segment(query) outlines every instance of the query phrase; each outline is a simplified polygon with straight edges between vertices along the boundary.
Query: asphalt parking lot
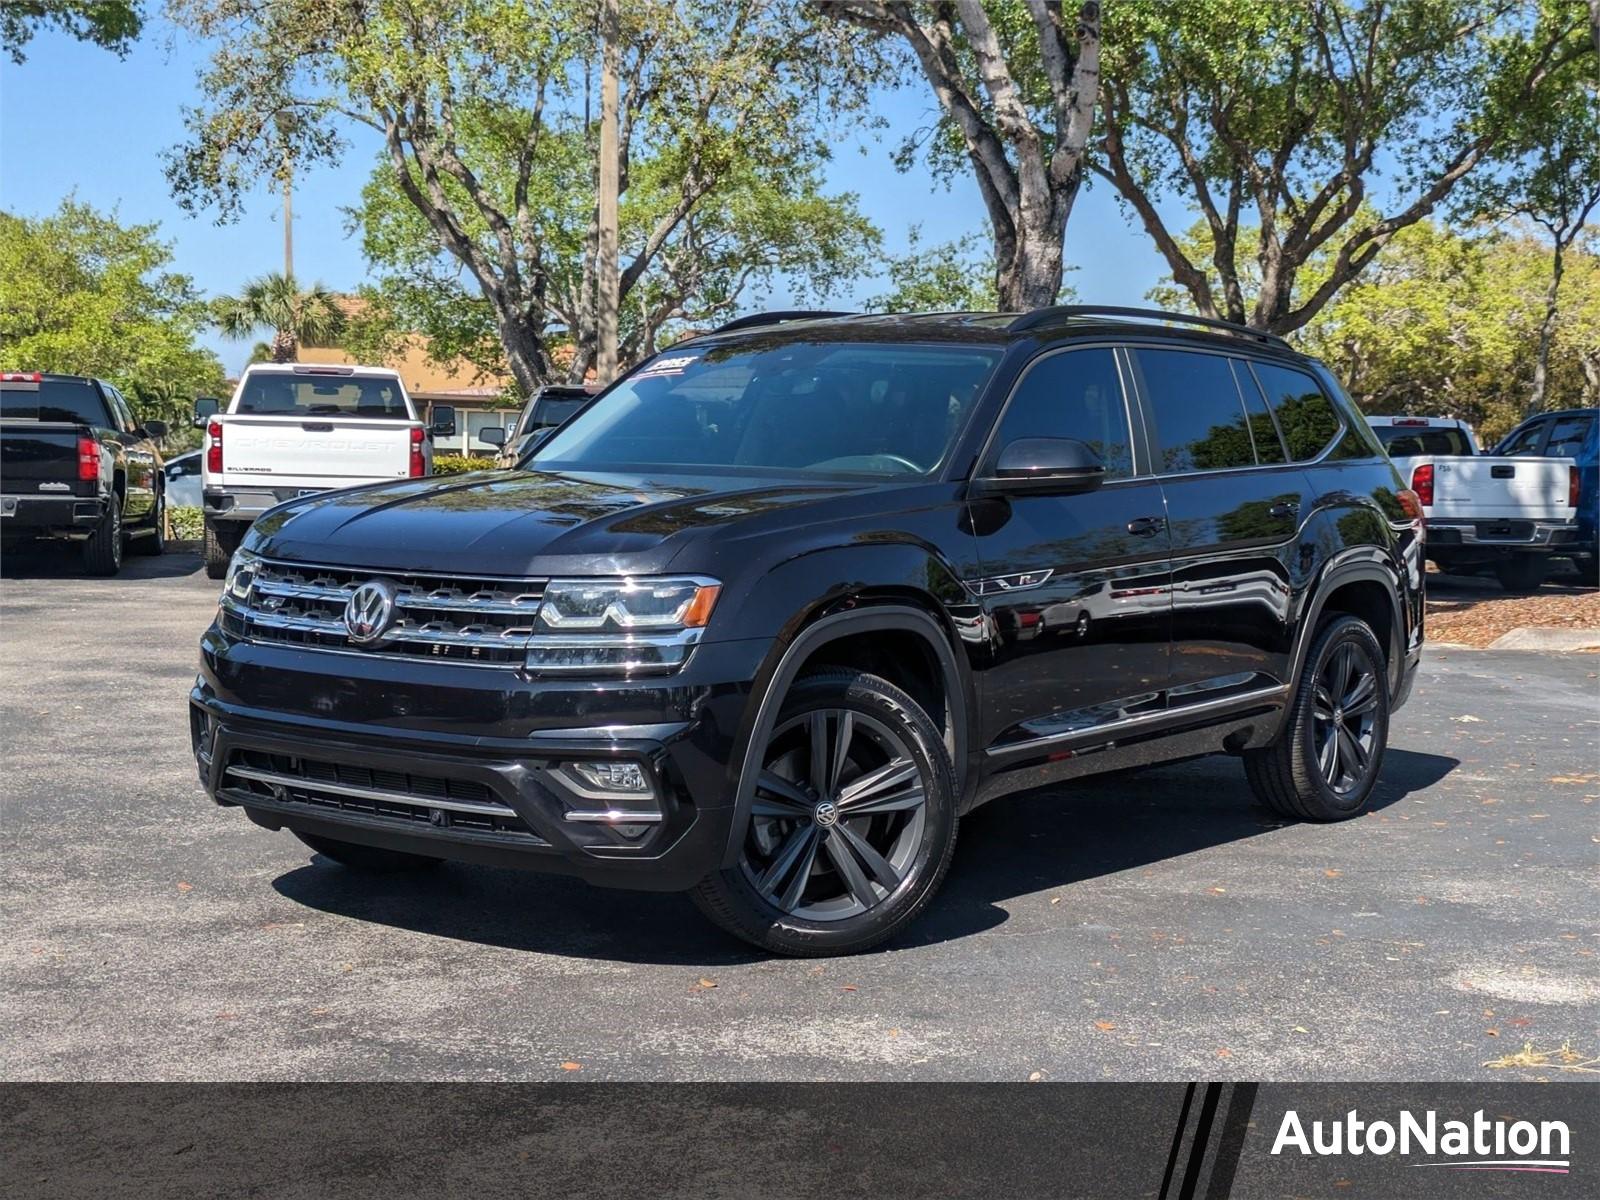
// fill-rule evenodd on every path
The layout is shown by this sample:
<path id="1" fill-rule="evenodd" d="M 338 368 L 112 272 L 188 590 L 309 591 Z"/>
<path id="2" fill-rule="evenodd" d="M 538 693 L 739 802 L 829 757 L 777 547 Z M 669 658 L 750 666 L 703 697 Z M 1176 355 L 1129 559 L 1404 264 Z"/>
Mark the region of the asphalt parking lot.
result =
<path id="1" fill-rule="evenodd" d="M 569 879 L 454 865 L 419 879 L 364 879 L 321 862 L 288 835 L 267 833 L 199 792 L 188 750 L 185 698 L 216 592 L 192 554 L 133 560 L 117 580 L 89 580 L 51 555 L 9 555 L 0 585 L 0 823 L 4 841 L 0 1070 L 7 1079 L 1375 1079 L 1571 1078 L 1552 1065 L 1495 1069 L 1482 1064 L 1521 1049 L 1600 1055 L 1600 820 L 1600 656 L 1453 650 L 1428 655 L 1415 701 L 1398 715 L 1375 810 L 1339 827 L 1283 824 L 1255 805 L 1233 760 L 1210 759 L 998 801 L 967 821 L 947 887 L 912 932 L 880 953 L 819 963 L 758 958 L 705 924 L 684 898 L 600 890 Z"/>

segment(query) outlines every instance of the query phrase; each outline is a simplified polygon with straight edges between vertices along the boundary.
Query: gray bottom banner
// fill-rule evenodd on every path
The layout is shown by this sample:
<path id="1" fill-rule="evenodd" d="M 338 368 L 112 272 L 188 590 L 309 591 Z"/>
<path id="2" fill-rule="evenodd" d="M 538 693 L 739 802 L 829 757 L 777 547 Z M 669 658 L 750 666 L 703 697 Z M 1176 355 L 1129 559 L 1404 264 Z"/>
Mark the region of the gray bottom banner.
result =
<path id="1" fill-rule="evenodd" d="M 445 1193 L 721 1198 L 802 1197 L 1150 1197 L 1166 1200 L 1286 1197 L 1573 1197 L 1596 1194 L 1600 1091 L 1591 1086 L 1489 1085 L 1177 1084 L 899 1085 L 892 1084 L 456 1085 L 7 1085 L 0 1097 L 0 1145 L 6 1194 L 26 1197 L 262 1195 L 276 1197 L 393 1197 Z"/>

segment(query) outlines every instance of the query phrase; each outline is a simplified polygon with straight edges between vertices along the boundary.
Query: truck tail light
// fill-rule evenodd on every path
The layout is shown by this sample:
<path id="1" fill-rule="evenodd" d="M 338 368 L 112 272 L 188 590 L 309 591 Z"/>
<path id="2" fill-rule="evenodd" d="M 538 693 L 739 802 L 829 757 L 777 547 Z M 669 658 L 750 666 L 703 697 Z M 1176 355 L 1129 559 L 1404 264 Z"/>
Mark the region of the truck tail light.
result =
<path id="1" fill-rule="evenodd" d="M 1432 464 L 1422 464 L 1415 468 L 1411 481 L 1411 489 L 1416 495 L 1421 504 L 1425 506 L 1431 506 L 1434 502 L 1434 468 Z"/>
<path id="2" fill-rule="evenodd" d="M 423 477 L 425 469 L 423 448 L 425 433 L 422 427 L 413 427 L 410 431 L 410 450 L 409 473 L 410 477 L 415 478 Z"/>
<path id="3" fill-rule="evenodd" d="M 1580 469 L 1576 466 L 1570 466 L 1569 471 L 1568 505 L 1574 509 L 1578 508 L 1580 497 Z"/>
<path id="4" fill-rule="evenodd" d="M 220 475 L 223 471 L 223 427 L 220 421 L 213 420 L 209 422 L 206 429 L 208 440 L 206 455 L 206 472 Z"/>
<path id="5" fill-rule="evenodd" d="M 100 457 L 101 449 L 97 440 L 86 437 L 79 437 L 77 444 L 78 478 L 83 481 L 98 481 L 100 474 Z"/>

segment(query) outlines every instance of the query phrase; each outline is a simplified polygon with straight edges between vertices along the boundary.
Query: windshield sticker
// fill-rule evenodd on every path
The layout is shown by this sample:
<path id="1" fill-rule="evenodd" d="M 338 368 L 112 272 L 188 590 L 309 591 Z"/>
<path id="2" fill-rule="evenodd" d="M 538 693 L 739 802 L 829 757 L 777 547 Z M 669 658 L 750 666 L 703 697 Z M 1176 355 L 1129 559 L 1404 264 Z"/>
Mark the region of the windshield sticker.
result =
<path id="1" fill-rule="evenodd" d="M 687 367 L 699 360 L 697 355 L 690 355 L 657 359 L 642 369 L 634 378 L 640 379 L 681 375 Z"/>

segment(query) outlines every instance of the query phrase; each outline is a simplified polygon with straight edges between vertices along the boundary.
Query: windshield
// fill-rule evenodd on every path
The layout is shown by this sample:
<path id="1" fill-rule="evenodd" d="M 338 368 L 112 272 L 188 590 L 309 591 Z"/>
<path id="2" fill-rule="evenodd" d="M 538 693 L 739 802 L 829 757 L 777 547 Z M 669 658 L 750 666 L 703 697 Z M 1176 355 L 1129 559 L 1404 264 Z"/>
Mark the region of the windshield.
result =
<path id="1" fill-rule="evenodd" d="M 247 377 L 233 413 L 290 416 L 325 415 L 343 417 L 409 419 L 406 403 L 398 378 L 375 377 L 307 376 L 258 372 Z"/>
<path id="2" fill-rule="evenodd" d="M 1442 427 L 1436 428 L 1392 426 L 1374 427 L 1390 457 L 1447 456 L 1471 456 L 1473 451 L 1465 433 L 1458 427 Z"/>
<path id="3" fill-rule="evenodd" d="M 929 476 L 942 465 L 1000 351 L 971 347 L 785 341 L 765 347 L 748 343 L 666 351 L 599 399 L 542 447 L 530 464 L 536 469 L 633 470 L 660 468 L 699 468 L 772 471 L 810 475 Z"/>

